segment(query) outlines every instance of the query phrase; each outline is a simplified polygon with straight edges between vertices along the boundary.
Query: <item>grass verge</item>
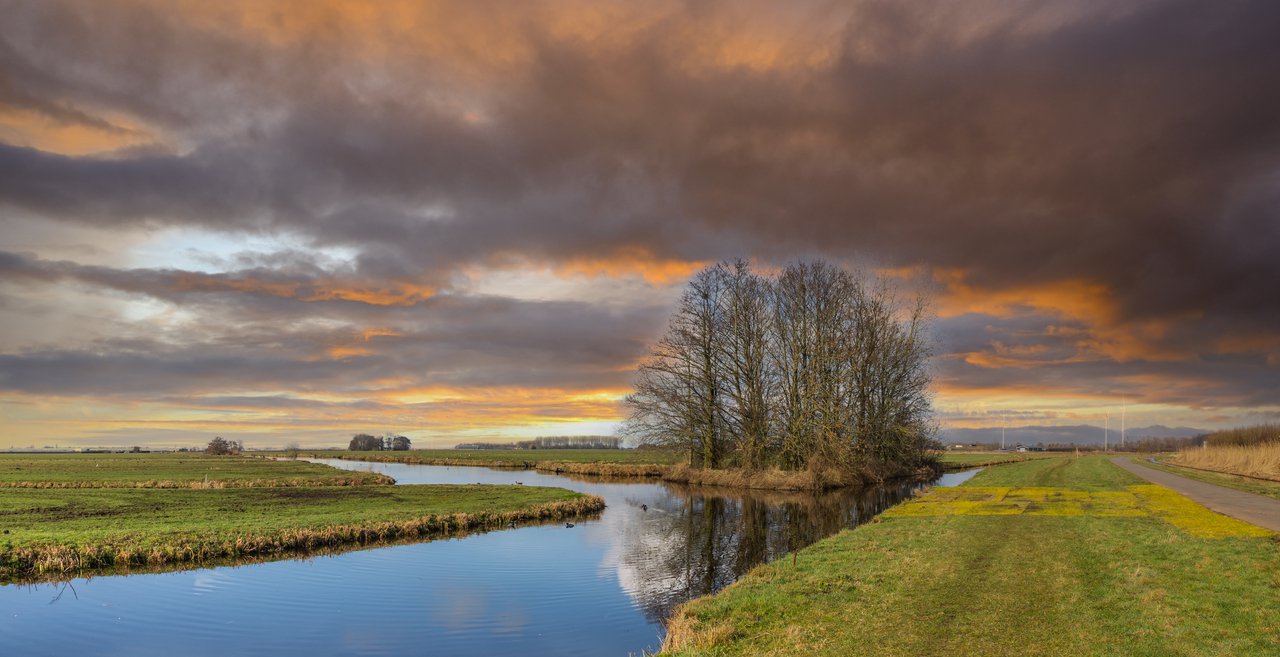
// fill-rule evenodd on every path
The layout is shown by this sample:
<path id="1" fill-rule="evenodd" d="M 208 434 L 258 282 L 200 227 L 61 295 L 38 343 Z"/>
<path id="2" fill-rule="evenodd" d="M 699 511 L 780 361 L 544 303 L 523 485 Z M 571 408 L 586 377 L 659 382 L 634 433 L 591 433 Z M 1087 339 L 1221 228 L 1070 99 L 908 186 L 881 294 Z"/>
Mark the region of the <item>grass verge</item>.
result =
<path id="1" fill-rule="evenodd" d="M 1176 465 L 1160 460 L 1154 462 L 1143 460 L 1142 465 L 1168 472 L 1192 479 L 1225 487 L 1275 498 L 1280 500 L 1280 482 L 1273 481 Z"/>
<path id="2" fill-rule="evenodd" d="M 938 488 L 869 524 L 824 540 L 790 558 L 762 566 L 720 593 L 683 606 L 668 625 L 667 655 L 987 655 L 1170 655 L 1276 655 L 1280 649 L 1280 545 L 1275 536 L 1214 513 L 1166 489 L 1150 486 L 1099 456 L 1029 461 L 985 470 L 960 488 Z M 993 508 L 947 508 L 946 498 L 992 504 Z"/>
<path id="3" fill-rule="evenodd" d="M 597 512 L 605 507 L 602 499 L 561 489 L 526 486 L 477 486 L 425 485 L 293 488 L 250 488 L 211 490 L 102 489 L 6 490 L 0 497 L 0 581 L 62 576 L 95 569 L 261 557 L 295 551 L 452 534 L 457 532 L 502 527 L 508 523 L 561 518 Z"/>

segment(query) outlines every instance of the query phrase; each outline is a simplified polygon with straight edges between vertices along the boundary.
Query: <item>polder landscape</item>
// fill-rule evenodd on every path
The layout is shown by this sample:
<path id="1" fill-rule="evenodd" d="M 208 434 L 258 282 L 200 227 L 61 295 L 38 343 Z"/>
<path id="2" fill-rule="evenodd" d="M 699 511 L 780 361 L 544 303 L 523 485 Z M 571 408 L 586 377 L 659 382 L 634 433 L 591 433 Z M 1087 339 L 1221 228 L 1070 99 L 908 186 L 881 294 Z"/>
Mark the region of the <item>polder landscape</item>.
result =
<path id="1" fill-rule="evenodd" d="M 1280 122 L 1280 5 L 1252 0 L 1220 2 L 591 2 L 13 0 L 0 12 L 0 656 L 635 656 L 1274 657 L 1280 654 Z"/>

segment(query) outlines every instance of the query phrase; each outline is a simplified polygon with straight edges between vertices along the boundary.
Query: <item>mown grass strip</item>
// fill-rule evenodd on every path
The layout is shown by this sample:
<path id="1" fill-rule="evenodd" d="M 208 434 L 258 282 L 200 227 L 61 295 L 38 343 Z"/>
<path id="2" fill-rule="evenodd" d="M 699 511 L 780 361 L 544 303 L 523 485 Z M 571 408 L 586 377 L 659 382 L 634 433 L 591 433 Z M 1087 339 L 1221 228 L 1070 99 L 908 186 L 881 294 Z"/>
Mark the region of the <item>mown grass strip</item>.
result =
<path id="1" fill-rule="evenodd" d="M 1214 512 L 1169 489 L 1154 485 L 1126 486 L 1126 491 L 1090 491 L 1042 487 L 975 487 L 935 488 L 928 493 L 886 512 L 885 517 L 912 517 L 958 515 L 1036 515 L 1047 516 L 1154 517 L 1162 519 L 1197 537 L 1270 536 L 1272 532 Z"/>
<path id="2" fill-rule="evenodd" d="M 106 489 L 12 490 L 0 494 L 0 498 L 0 580 L 14 580 L 67 575 L 96 569 L 172 563 L 198 563 L 222 559 L 249 558 L 342 545 L 359 545 L 410 538 L 425 538 L 465 531 L 502 527 L 508 523 L 562 518 L 597 512 L 605 506 L 602 499 L 556 488 L 524 486 L 424 486 L 296 488 L 261 488 L 206 490 Z"/>

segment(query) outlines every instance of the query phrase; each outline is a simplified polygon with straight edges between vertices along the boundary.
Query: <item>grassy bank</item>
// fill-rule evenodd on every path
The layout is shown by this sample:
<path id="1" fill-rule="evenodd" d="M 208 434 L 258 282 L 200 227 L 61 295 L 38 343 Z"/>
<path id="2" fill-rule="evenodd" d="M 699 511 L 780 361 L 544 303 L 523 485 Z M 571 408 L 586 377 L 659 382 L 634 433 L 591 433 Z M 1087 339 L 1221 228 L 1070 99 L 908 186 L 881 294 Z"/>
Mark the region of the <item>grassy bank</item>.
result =
<path id="1" fill-rule="evenodd" d="M 1099 456 L 1025 461 L 986 470 L 959 488 L 939 488 L 888 513 L 879 521 L 817 543 L 790 559 L 763 566 L 719 594 L 685 605 L 671 622 L 666 652 L 676 655 L 1159 655 L 1275 655 L 1280 648 L 1280 543 L 1270 533 L 1213 513 L 1168 490 L 1148 485 Z"/>
<path id="2" fill-rule="evenodd" d="M 197 454 L 0 454 L 0 488 L 219 488 L 333 486 L 347 486 L 395 483 L 385 475 L 363 472 L 350 472 L 302 461 L 283 461 Z"/>
<path id="3" fill-rule="evenodd" d="M 1050 453 L 987 452 L 944 452 L 938 455 L 938 459 L 943 469 L 950 471 L 1015 463 L 1030 460 L 1061 457 L 1066 454 Z"/>
<path id="4" fill-rule="evenodd" d="M 517 486 L 387 486 L 394 480 L 379 474 L 346 471 L 308 462 L 176 454 L 0 455 L 0 581 L 52 578 L 92 570 L 258 558 L 342 546 L 427 537 L 502 526 L 508 523 L 558 518 L 601 510 L 604 501 L 561 489 Z"/>
<path id="5" fill-rule="evenodd" d="M 532 469 L 546 472 L 623 477 L 660 477 L 666 472 L 666 466 L 678 462 L 682 456 L 674 452 L 662 450 L 600 450 L 582 449 L 532 450 L 463 450 L 439 449 L 435 450 L 387 451 L 356 451 L 326 450 L 302 452 L 302 456 L 309 457 L 364 461 L 429 465 Z"/>
<path id="6" fill-rule="evenodd" d="M 353 452 L 352 451 L 306 451 L 301 456 L 363 461 L 452 466 L 470 466 L 533 469 L 538 471 L 560 474 L 614 477 L 652 477 L 675 483 L 710 486 L 791 491 L 818 490 L 857 485 L 864 481 L 854 473 L 842 473 L 837 471 L 817 472 L 805 470 L 785 471 L 777 469 L 751 470 L 732 468 L 706 469 L 689 467 L 679 452 L 659 450 L 434 450 Z M 923 469 L 918 475 L 934 474 Z"/>
<path id="7" fill-rule="evenodd" d="M 604 501 L 562 489 L 525 486 L 429 486 L 295 487 L 183 490 L 109 488 L 98 489 L 6 490 L 0 496 L 0 580 L 80 572 L 88 569 L 259 556 L 331 546 L 440 535 L 469 530 L 500 527 L 510 522 L 558 518 L 599 511 Z"/>
<path id="8" fill-rule="evenodd" d="M 1172 465 L 1164 460 L 1158 459 L 1154 462 L 1142 460 L 1143 465 L 1169 472 L 1192 479 L 1225 487 L 1275 498 L 1280 500 L 1280 481 L 1273 481 L 1176 465 Z"/>

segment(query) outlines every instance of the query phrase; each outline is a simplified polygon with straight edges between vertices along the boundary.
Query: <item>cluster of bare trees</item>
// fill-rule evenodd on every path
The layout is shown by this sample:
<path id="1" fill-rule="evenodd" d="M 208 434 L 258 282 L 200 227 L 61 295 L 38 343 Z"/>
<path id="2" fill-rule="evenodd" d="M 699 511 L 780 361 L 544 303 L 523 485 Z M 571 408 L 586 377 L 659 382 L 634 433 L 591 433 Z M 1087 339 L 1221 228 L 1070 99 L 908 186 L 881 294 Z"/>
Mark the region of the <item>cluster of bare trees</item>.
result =
<path id="1" fill-rule="evenodd" d="M 411 440 L 407 437 L 387 433 L 380 437 L 367 434 L 357 434 L 350 440 L 348 449 L 352 451 L 406 451 L 411 449 Z"/>
<path id="2" fill-rule="evenodd" d="M 902 305 L 887 285 L 822 261 L 794 263 L 772 277 L 758 274 L 744 261 L 713 265 L 695 275 L 683 293 L 666 332 L 638 370 L 635 392 L 626 399 L 632 413 L 624 430 L 642 442 L 686 449 L 691 463 L 705 467 L 849 467 L 881 471 L 923 463 L 937 446 L 930 418 L 928 343 L 925 336 L 926 306 L 922 299 Z"/>
<path id="3" fill-rule="evenodd" d="M 243 449 L 242 443 L 237 440 L 228 440 L 221 437 L 216 437 L 207 444 L 204 452 L 209 455 L 235 455 L 240 454 Z"/>

